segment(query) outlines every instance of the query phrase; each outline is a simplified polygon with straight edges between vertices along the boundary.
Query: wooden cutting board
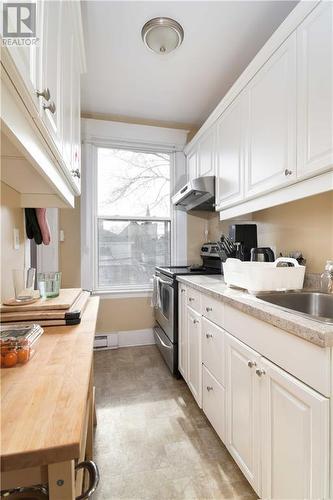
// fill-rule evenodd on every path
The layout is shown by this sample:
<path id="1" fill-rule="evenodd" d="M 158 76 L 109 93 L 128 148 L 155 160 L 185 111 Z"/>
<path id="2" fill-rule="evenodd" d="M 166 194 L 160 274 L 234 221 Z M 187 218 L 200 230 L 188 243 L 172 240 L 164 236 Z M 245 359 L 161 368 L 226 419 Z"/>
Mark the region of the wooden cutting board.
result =
<path id="1" fill-rule="evenodd" d="M 82 291 L 69 309 L 40 310 L 34 311 L 28 311 L 28 310 L 16 312 L 6 312 L 1 314 L 0 322 L 5 324 L 16 323 L 36 323 L 42 326 L 51 325 L 49 326 L 75 324 L 79 324 L 87 303 L 90 296 L 90 293 L 86 291 Z"/>
<path id="2" fill-rule="evenodd" d="M 61 289 L 58 297 L 54 298 L 46 299 L 40 299 L 32 304 L 20 305 L 12 305 L 8 306 L 1 304 L 0 309 L 0 313 L 9 313 L 20 312 L 37 311 L 60 310 L 65 310 L 70 308 L 82 291 L 82 288 L 67 288 L 65 289 Z"/>

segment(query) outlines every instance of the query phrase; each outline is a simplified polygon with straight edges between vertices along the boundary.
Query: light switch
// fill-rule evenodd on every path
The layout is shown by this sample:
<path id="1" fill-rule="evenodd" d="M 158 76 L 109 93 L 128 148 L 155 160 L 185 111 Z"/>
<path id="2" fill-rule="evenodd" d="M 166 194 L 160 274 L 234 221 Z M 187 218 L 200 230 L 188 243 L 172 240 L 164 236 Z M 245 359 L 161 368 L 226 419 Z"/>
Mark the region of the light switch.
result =
<path id="1" fill-rule="evenodd" d="M 13 231 L 13 244 L 14 250 L 19 250 L 20 246 L 20 235 L 19 230 L 18 228 L 14 228 Z"/>
<path id="2" fill-rule="evenodd" d="M 65 240 L 65 235 L 64 230 L 60 229 L 59 234 L 59 240 L 60 242 L 64 242 Z"/>

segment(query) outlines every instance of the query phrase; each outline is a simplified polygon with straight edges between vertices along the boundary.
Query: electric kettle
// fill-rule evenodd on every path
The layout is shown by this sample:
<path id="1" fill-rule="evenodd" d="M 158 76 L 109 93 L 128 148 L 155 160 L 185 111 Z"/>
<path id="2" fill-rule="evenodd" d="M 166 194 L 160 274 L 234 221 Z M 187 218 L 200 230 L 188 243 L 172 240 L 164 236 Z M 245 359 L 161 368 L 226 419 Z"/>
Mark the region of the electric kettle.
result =
<path id="1" fill-rule="evenodd" d="M 267 262 L 274 262 L 275 258 L 273 250 L 269 247 L 258 247 L 256 248 L 252 248 L 251 251 L 250 261 Z"/>

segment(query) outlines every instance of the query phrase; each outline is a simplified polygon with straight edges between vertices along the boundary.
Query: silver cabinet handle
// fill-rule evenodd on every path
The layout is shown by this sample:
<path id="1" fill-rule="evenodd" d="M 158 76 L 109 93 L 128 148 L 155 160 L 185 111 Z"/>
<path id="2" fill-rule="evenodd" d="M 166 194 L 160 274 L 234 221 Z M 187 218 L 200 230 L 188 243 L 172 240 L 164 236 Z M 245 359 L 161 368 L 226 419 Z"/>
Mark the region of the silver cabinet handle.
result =
<path id="1" fill-rule="evenodd" d="M 212 338 L 213 338 L 213 335 L 208 333 L 207 332 L 206 337 L 207 339 Z"/>
<path id="2" fill-rule="evenodd" d="M 51 96 L 49 88 L 45 88 L 45 89 L 41 91 L 37 90 L 36 91 L 36 95 L 43 98 L 47 101 L 49 101 Z"/>
<path id="3" fill-rule="evenodd" d="M 208 392 L 213 390 L 213 387 L 211 386 L 207 386 L 206 388 Z"/>
<path id="4" fill-rule="evenodd" d="M 193 319 L 193 323 L 195 324 L 199 323 L 199 320 L 195 319 Z"/>
<path id="5" fill-rule="evenodd" d="M 74 169 L 76 170 L 71 170 L 71 172 L 73 176 L 73 177 L 77 177 L 79 180 L 81 175 L 80 172 L 80 170 L 78 169 Z"/>
<path id="6" fill-rule="evenodd" d="M 285 169 L 284 174 L 285 176 L 289 176 L 292 175 L 293 172 L 291 170 L 287 169 Z"/>
<path id="7" fill-rule="evenodd" d="M 249 360 L 248 363 L 248 367 L 251 368 L 257 366 L 257 363 L 254 361 Z"/>
<path id="8" fill-rule="evenodd" d="M 209 312 L 213 311 L 212 310 L 212 307 L 206 307 L 206 311 Z"/>
<path id="9" fill-rule="evenodd" d="M 48 104 L 43 104 L 43 109 L 45 110 L 49 110 L 53 115 L 56 111 L 56 106 L 54 102 L 52 101 Z"/>
<path id="10" fill-rule="evenodd" d="M 260 377 L 266 373 L 264 369 L 257 369 L 256 372 L 256 374 Z"/>
<path id="11" fill-rule="evenodd" d="M 185 291 L 185 289 L 181 289 L 181 293 L 184 293 Z"/>
<path id="12" fill-rule="evenodd" d="M 194 298 L 193 297 L 189 297 L 189 302 L 195 301 L 194 300 Z"/>

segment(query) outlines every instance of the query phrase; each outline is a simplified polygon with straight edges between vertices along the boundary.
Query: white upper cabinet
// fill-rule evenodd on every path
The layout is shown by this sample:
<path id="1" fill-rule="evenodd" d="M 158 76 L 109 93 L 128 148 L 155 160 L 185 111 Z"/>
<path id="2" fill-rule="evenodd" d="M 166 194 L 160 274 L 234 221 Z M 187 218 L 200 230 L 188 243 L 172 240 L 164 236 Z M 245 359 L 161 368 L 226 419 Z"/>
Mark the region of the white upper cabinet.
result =
<path id="1" fill-rule="evenodd" d="M 42 119 L 46 126 L 57 148 L 61 151 L 61 107 L 62 103 L 61 84 L 61 71 L 62 57 L 66 58 L 66 53 L 62 54 L 62 47 L 63 43 L 61 26 L 63 19 L 62 12 L 67 2 L 47 1 L 42 4 L 44 9 L 43 18 L 42 47 L 42 60 L 40 85 L 41 89 L 49 89 L 50 99 L 41 98 L 40 102 Z"/>
<path id="2" fill-rule="evenodd" d="M 215 175 L 215 127 L 211 127 L 203 137 L 200 142 L 198 156 L 198 176 L 211 176 Z"/>
<path id="3" fill-rule="evenodd" d="M 244 156 L 244 126 L 246 102 L 244 94 L 236 99 L 223 114 L 217 123 L 216 142 L 216 161 L 217 165 L 216 190 L 216 204 L 218 210 L 228 205 L 239 202 L 243 197 Z"/>
<path id="4" fill-rule="evenodd" d="M 321 499 L 328 498 L 329 450 L 329 400 L 296 379 L 270 362 L 262 358 L 260 364 L 265 373 L 258 380 L 262 390 L 262 442 L 263 446 L 262 467 L 262 488 L 261 497 L 267 499 Z"/>
<path id="5" fill-rule="evenodd" d="M 197 177 L 197 160 L 198 156 L 197 149 L 195 149 L 189 153 L 187 157 L 187 178 L 188 182 Z"/>
<path id="6" fill-rule="evenodd" d="M 297 172 L 298 177 L 308 176 L 318 171 L 322 171 L 333 166 L 333 25 L 333 2 L 322 2 L 305 20 L 297 31 L 298 83 L 298 139 Z"/>
<path id="7" fill-rule="evenodd" d="M 248 85 L 247 89 L 248 99 L 247 155 L 245 173 L 245 196 L 248 197 L 272 190 L 289 183 L 295 179 L 296 175 L 296 35 L 294 32 L 274 54 Z"/>

